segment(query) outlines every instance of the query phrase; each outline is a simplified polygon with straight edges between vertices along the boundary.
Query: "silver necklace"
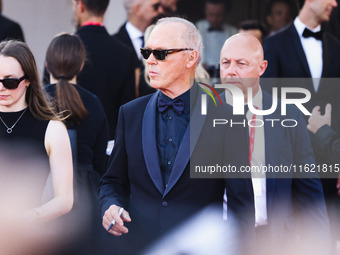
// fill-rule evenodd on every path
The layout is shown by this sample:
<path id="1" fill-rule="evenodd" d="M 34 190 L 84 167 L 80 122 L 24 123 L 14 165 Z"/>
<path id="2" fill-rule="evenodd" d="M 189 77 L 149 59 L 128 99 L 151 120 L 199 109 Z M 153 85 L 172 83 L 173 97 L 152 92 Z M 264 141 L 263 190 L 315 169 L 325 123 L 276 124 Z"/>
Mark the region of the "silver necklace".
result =
<path id="1" fill-rule="evenodd" d="M 15 126 L 24 114 L 26 112 L 27 108 L 26 108 L 23 112 L 11 127 L 8 127 L 1 117 L 0 115 L 0 119 L 3 124 L 4 124 L 7 129 L 7 133 L 9 134 L 13 132 L 12 131 Z"/>

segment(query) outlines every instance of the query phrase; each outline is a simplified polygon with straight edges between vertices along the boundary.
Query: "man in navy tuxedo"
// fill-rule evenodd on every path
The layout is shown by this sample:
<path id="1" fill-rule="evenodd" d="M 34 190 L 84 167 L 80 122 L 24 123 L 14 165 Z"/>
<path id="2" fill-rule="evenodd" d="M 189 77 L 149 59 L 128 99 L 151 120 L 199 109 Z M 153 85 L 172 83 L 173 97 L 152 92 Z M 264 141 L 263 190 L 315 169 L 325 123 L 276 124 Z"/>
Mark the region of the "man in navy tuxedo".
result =
<path id="1" fill-rule="evenodd" d="M 271 95 L 261 89 L 259 82 L 260 77 L 265 71 L 268 62 L 263 59 L 263 52 L 261 44 L 255 37 L 242 33 L 231 37 L 225 43 L 221 51 L 220 74 L 223 83 L 238 87 L 244 94 L 246 103 L 252 111 L 247 110 L 246 117 L 249 127 L 249 159 L 252 169 L 261 170 L 261 166 L 290 166 L 294 167 L 304 166 L 308 167 L 315 163 L 310 140 L 304 119 L 300 110 L 294 106 L 287 105 L 287 113 L 284 117 L 279 107 L 270 114 L 263 115 L 260 111 L 271 109 L 273 102 Z M 255 225 L 257 245 L 253 254 L 289 254 L 302 248 L 301 254 L 324 254 L 329 234 L 329 224 L 320 180 L 316 174 L 298 170 L 287 172 L 252 172 L 252 184 L 254 196 L 255 214 Z M 295 127 L 288 127 L 281 124 L 284 119 L 296 120 Z M 231 91 L 225 90 L 225 99 L 227 103 L 233 104 Z M 297 229 L 301 242 L 295 245 L 294 241 L 296 236 L 294 234 Z M 315 242 L 316 237 L 320 238 L 321 242 Z M 247 91 L 250 87 L 252 93 Z"/>
<path id="2" fill-rule="evenodd" d="M 125 254 L 129 248 L 135 253 L 159 237 L 182 223 L 207 206 L 214 204 L 220 207 L 222 219 L 222 210 L 223 190 L 227 186 L 230 211 L 235 216 L 237 225 L 242 228 L 254 225 L 254 209 L 249 179 L 220 179 L 190 178 L 190 164 L 201 165 L 214 165 L 224 162 L 240 167 L 248 164 L 246 130 L 241 128 L 232 129 L 221 125 L 216 128 L 212 128 L 213 114 L 201 115 L 200 92 L 198 86 L 193 80 L 202 49 L 202 39 L 197 29 L 192 23 L 180 18 L 164 18 L 159 20 L 152 32 L 145 49 L 141 49 L 143 56 L 147 61 L 151 86 L 159 90 L 155 93 L 135 100 L 121 107 L 117 129 L 115 145 L 106 174 L 102 178 L 99 196 L 102 204 L 103 226 L 109 233 L 118 236 L 123 235 L 123 240 L 128 242 L 124 250 Z M 231 109 L 226 106 L 220 107 L 208 103 L 208 109 L 216 109 L 224 118 L 231 117 Z M 114 219 L 113 228 L 108 228 Z M 243 240 L 239 237 L 235 242 Z"/>

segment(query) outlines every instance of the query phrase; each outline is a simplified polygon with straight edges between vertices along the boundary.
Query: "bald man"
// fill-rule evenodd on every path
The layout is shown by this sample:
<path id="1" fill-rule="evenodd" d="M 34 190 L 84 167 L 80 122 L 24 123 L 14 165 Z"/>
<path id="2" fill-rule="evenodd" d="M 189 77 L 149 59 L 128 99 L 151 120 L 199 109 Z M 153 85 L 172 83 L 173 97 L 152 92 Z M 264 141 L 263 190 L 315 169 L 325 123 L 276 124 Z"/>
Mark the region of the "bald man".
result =
<path id="1" fill-rule="evenodd" d="M 281 114 L 280 100 L 276 110 L 269 115 L 261 115 L 260 112 L 271 108 L 273 101 L 272 96 L 262 90 L 259 83 L 260 77 L 266 70 L 268 63 L 264 58 L 261 44 L 253 35 L 243 34 L 237 34 L 228 39 L 222 48 L 220 58 L 220 75 L 222 82 L 239 88 L 245 96 L 244 103 L 250 105 L 249 108 L 253 111 L 246 110 L 245 117 L 249 127 L 249 161 L 252 169 L 265 169 L 261 166 L 267 166 L 267 169 L 306 166 L 306 170 L 315 163 L 311 144 L 303 116 L 299 109 L 294 106 L 288 105 L 286 115 Z M 256 250 L 258 254 L 290 254 L 302 248 L 301 254 L 325 254 L 326 242 L 329 232 L 329 225 L 323 197 L 322 186 L 317 174 L 304 172 L 303 167 L 299 173 L 293 171 L 286 173 L 280 170 L 276 172 L 263 171 L 259 173 L 252 173 L 252 180 L 255 210 Z M 232 90 L 226 90 L 225 99 L 228 104 L 232 104 Z M 286 119 L 295 122 L 295 127 L 289 123 L 285 124 Z M 294 243 L 298 240 L 303 243 Z M 247 92 L 251 87 L 251 93 Z"/>

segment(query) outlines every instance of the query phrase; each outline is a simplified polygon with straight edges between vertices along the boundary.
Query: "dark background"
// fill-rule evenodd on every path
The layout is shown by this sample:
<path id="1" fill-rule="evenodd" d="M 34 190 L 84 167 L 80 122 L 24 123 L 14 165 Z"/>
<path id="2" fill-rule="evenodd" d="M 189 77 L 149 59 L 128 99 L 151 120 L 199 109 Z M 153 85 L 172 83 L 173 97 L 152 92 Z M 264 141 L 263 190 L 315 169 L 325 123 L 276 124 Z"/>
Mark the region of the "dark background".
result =
<path id="1" fill-rule="evenodd" d="M 265 20 L 266 11 L 269 0 L 224 0 L 226 8 L 227 13 L 226 17 L 227 22 L 237 27 L 241 21 L 249 19 L 257 19 L 264 22 Z M 188 19 L 193 22 L 204 18 L 204 6 L 205 0 L 180 0 L 178 3 L 178 11 L 181 16 Z M 297 14 L 297 8 L 296 6 L 295 14 Z M 293 0 L 293 4 L 297 3 Z"/>

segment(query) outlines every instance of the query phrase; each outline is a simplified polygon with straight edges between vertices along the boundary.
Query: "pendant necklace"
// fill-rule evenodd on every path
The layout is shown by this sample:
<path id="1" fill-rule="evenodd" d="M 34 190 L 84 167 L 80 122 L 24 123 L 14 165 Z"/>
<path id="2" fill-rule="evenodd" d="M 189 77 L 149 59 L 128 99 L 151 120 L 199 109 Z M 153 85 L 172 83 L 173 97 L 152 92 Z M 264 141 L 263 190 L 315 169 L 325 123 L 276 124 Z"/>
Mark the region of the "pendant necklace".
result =
<path id="1" fill-rule="evenodd" d="M 0 119 L 3 124 L 4 124 L 7 129 L 7 133 L 9 134 L 13 132 L 12 131 L 15 126 L 24 114 L 26 112 L 27 108 L 26 108 L 15 122 L 11 127 L 8 127 L 6 123 L 5 123 L 1 117 L 0 115 Z"/>

